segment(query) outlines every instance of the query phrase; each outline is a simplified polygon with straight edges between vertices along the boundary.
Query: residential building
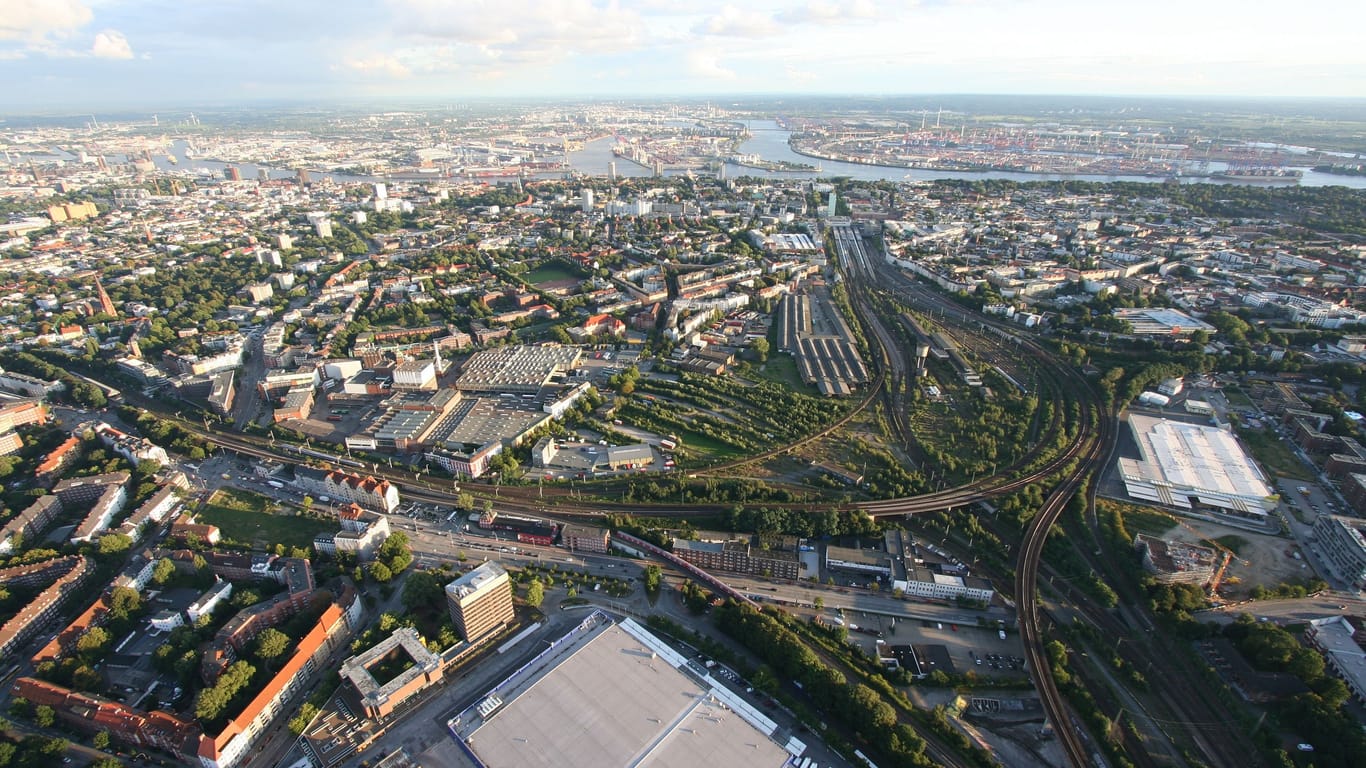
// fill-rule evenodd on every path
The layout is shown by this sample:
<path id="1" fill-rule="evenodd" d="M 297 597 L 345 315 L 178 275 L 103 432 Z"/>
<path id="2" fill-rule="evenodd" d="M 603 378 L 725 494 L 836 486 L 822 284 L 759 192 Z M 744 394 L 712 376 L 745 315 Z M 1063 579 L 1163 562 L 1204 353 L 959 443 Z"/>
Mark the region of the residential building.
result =
<path id="1" fill-rule="evenodd" d="M 576 524 L 564 524 L 560 531 L 561 545 L 571 552 L 604 553 L 608 552 L 610 537 L 609 529 L 592 526 Z"/>
<path id="2" fill-rule="evenodd" d="M 386 480 L 377 479 L 371 476 L 362 476 L 339 471 L 324 471 L 302 466 L 295 466 L 295 484 L 306 493 L 329 497 L 340 502 L 350 502 L 370 510 L 391 514 L 400 502 L 398 488 Z"/>
<path id="3" fill-rule="evenodd" d="M 1314 542 L 1325 564 L 1333 576 L 1348 584 L 1350 589 L 1366 589 L 1366 520 L 1330 515 L 1318 515 L 1313 527 Z"/>
<path id="4" fill-rule="evenodd" d="M 1309 643 L 1323 654 L 1327 667 L 1344 682 L 1358 704 L 1366 704 L 1366 651 L 1357 639 L 1359 633 L 1351 618 L 1343 615 L 1311 620 L 1303 636 Z"/>
<path id="5" fill-rule="evenodd" d="M 788 537 L 773 538 L 757 536 L 736 538 L 726 534 L 707 534 L 699 531 L 699 540 L 674 539 L 673 551 L 676 556 L 704 570 L 721 570 L 780 579 L 799 579 L 800 563 L 797 552 L 795 539 Z"/>

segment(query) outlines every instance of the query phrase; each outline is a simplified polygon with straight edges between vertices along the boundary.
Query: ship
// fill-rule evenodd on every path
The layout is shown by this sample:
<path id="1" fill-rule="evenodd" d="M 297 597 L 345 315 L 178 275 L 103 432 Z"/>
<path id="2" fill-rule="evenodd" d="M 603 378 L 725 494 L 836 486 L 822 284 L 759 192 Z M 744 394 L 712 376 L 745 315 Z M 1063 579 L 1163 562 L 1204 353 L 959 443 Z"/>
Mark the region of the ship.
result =
<path id="1" fill-rule="evenodd" d="M 1275 183 L 1285 183 L 1296 184 L 1303 176 L 1303 171 L 1298 169 L 1266 167 L 1255 167 L 1251 168 L 1230 168 L 1224 171 L 1216 172 L 1210 175 L 1210 179 L 1246 182 Z"/>

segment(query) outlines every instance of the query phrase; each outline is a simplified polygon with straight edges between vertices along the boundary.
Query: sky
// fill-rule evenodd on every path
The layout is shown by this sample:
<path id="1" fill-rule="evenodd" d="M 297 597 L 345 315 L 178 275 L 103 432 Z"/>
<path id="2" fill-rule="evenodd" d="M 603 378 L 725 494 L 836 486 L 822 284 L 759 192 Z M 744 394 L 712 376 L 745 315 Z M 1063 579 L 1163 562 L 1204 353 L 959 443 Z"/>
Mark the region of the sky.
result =
<path id="1" fill-rule="evenodd" d="M 248 104 L 266 102 L 448 102 L 464 98 L 711 97 L 732 94 L 1066 94 L 1258 97 L 1366 97 L 1366 4 L 1355 0 L 1144 0 L 509 0 L 4 0 L 0 18 L 0 111 Z"/>

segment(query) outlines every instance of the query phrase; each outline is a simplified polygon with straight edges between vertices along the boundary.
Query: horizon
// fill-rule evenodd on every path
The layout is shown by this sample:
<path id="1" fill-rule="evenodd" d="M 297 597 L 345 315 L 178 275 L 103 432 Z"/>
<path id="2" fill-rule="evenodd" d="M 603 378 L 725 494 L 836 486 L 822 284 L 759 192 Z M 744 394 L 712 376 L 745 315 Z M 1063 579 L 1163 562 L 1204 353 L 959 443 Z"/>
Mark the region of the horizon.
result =
<path id="1" fill-rule="evenodd" d="M 314 103 L 350 105 L 477 100 L 649 100 L 851 96 L 870 98 L 912 95 L 1043 96 L 1227 100 L 1357 100 L 1366 77 L 1366 59 L 1356 39 L 1366 8 L 1337 0 L 1309 0 L 1289 19 L 1267 7 L 1224 0 L 1195 4 L 1156 0 L 1139 7 L 1088 4 L 1077 0 L 930 0 L 912 4 L 855 0 L 771 0 L 741 5 L 707 0 L 680 8 L 658 0 L 365 0 L 339 11 L 329 3 L 307 0 L 281 4 L 259 0 L 204 6 L 145 0 L 19 0 L 0 22 L 0 73 L 9 82 L 8 112 Z"/>

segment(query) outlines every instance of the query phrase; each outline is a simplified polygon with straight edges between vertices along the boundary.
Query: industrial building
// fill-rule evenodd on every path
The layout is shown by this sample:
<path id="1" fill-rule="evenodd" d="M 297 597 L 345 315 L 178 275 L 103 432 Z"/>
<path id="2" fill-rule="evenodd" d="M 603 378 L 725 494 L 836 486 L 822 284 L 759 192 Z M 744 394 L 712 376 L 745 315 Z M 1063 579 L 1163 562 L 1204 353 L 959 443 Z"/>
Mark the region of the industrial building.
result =
<path id="1" fill-rule="evenodd" d="M 601 446 L 597 443 L 564 441 L 548 436 L 538 441 L 532 449 L 532 467 L 579 474 L 587 478 L 598 472 L 639 469 L 653 465 L 657 459 L 652 447 L 644 443 L 621 446 Z"/>
<path id="2" fill-rule="evenodd" d="M 480 768 L 523 768 L 527 766 L 557 766 L 568 768 L 633 765 L 648 768 L 709 765 L 778 768 L 805 750 L 805 745 L 789 736 L 772 720 L 630 618 L 617 623 L 597 611 L 539 655 L 447 723 L 465 757 Z"/>
<path id="3" fill-rule="evenodd" d="M 879 550 L 855 549 L 831 545 L 826 548 L 826 569 L 846 571 L 889 579 L 892 575 L 892 568 L 888 554 Z"/>
<path id="4" fill-rule="evenodd" d="M 542 346 L 507 346 L 484 351 L 471 356 L 465 363 L 455 385 L 461 391 L 530 394 L 535 394 L 558 377 L 562 377 L 577 367 L 582 351 L 576 347 Z"/>
<path id="5" fill-rule="evenodd" d="M 1119 472 L 1129 495 L 1135 498 L 1185 510 L 1207 508 L 1223 514 L 1263 522 L 1275 508 L 1278 500 L 1261 471 L 1230 433 L 1214 427 L 1130 414 L 1129 425 L 1140 454 L 1138 459 L 1122 457 L 1117 462 Z"/>
<path id="6" fill-rule="evenodd" d="M 778 315 L 778 349 L 795 355 L 802 378 L 806 383 L 815 385 L 824 396 L 847 396 L 858 386 L 869 381 L 868 372 L 853 342 L 853 336 L 837 309 L 824 295 L 790 294 L 783 299 Z"/>
<path id="7" fill-rule="evenodd" d="M 465 642 L 474 643 L 491 636 L 499 630 L 513 622 L 515 618 L 511 581 L 505 569 L 496 562 L 490 561 L 483 564 L 446 585 L 445 590 L 448 605 L 455 627 Z"/>
<path id="8" fill-rule="evenodd" d="M 1187 336 L 1198 330 L 1213 334 L 1217 329 L 1178 310 L 1158 307 L 1160 308 L 1117 308 L 1113 310 L 1113 317 L 1130 323 L 1133 335 L 1166 336 Z"/>

